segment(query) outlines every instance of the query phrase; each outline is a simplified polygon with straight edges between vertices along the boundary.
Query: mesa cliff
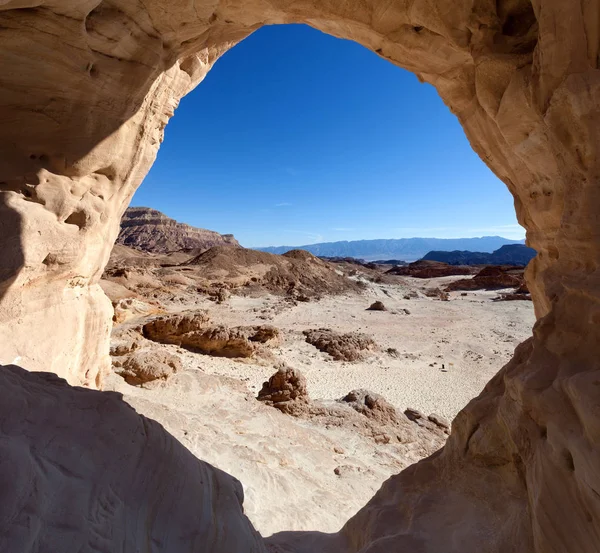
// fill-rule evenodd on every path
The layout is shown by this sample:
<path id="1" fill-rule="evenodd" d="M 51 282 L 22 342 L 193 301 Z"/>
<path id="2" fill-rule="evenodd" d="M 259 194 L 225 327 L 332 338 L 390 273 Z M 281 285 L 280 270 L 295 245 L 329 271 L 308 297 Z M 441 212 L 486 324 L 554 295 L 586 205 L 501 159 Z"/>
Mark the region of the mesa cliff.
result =
<path id="1" fill-rule="evenodd" d="M 116 243 L 131 247 L 143 251 L 157 253 L 168 253 L 183 250 L 198 250 L 198 253 L 214 246 L 227 245 L 240 245 L 231 234 L 220 234 L 214 231 L 199 228 L 173 220 L 157 210 L 143 207 L 130 207 L 125 212 L 121 220 L 120 230 Z"/>

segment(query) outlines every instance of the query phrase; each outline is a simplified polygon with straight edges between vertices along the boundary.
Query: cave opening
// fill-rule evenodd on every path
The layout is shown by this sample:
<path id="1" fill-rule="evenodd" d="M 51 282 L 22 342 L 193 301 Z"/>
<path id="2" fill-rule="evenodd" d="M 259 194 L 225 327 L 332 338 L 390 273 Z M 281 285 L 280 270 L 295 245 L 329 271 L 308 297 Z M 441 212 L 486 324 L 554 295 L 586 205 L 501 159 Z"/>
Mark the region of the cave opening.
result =
<path id="1" fill-rule="evenodd" d="M 116 283 L 168 306 L 168 311 L 206 310 L 214 322 L 228 327 L 219 345 L 211 341 L 213 329 L 186 337 L 165 333 L 164 326 L 178 323 L 189 332 L 190 319 L 144 324 L 143 337 L 162 346 L 160 379 L 183 366 L 215 377 L 240 379 L 255 398 L 302 397 L 302 401 L 278 409 L 318 427 L 325 417 L 306 414 L 350 404 L 378 420 L 383 416 L 398 417 L 409 424 L 391 423 L 396 433 L 369 426 L 357 434 L 368 434 L 385 463 L 373 462 L 368 476 L 361 446 L 353 457 L 312 479 L 309 487 L 329 486 L 331 477 L 361 480 L 359 504 L 364 503 L 383 479 L 441 447 L 449 431 L 449 423 L 512 357 L 515 347 L 530 336 L 535 317 L 530 301 L 500 301 L 509 291 L 511 299 L 522 300 L 523 270 L 503 263 L 479 260 L 468 267 L 462 262 L 419 267 L 409 274 L 402 262 L 414 263 L 446 238 L 460 251 L 489 241 L 482 254 L 489 255 L 511 239 L 517 243 L 525 231 L 516 222 L 511 194 L 472 149 L 460 125 L 431 86 L 372 51 L 303 25 L 263 26 L 223 56 L 194 91 L 183 98 L 168 126 L 156 161 L 134 198 L 117 244 L 160 256 L 162 266 L 152 273 L 168 293 L 146 286 L 132 268 L 151 259 L 118 249 L 107 270 L 105 288 L 110 297 Z M 195 454 L 243 480 L 252 521 L 263 531 L 316 529 L 331 532 L 339 520 L 317 508 L 290 527 L 258 507 L 263 499 L 248 458 L 236 466 L 225 456 L 193 444 Z M 203 252 L 188 243 L 185 252 L 151 237 L 165 229 L 162 214 L 142 210 L 151 207 L 180 222 L 234 236 Z M 122 302 L 115 294 L 116 322 L 127 330 L 114 333 L 113 362 L 128 384 L 140 386 L 148 376 L 141 370 L 154 354 L 136 353 L 133 362 L 120 352 L 129 345 L 127 319 L 141 306 Z M 324 258 L 359 258 L 362 264 L 330 259 L 331 278 L 342 276 L 358 286 L 322 285 L 323 274 L 311 269 L 312 258 L 293 253 L 298 247 Z M 380 238 L 382 250 L 328 252 L 320 242 L 361 246 L 360 240 Z M 230 341 L 234 329 L 266 324 L 276 328 L 277 341 L 270 330 L 252 330 L 247 339 L 252 345 Z M 328 504 L 341 520 L 348 517 L 355 501 L 331 496 Z M 418 239 L 416 249 L 399 254 L 384 250 L 394 238 Z M 288 252 L 298 264 L 285 272 L 265 254 Z M 266 343 L 270 354 L 287 368 L 280 374 L 253 344 Z M 505 266 L 498 275 L 488 267 L 482 288 L 472 287 L 473 276 L 492 264 Z M 184 396 L 174 409 L 199 410 L 197 397 Z M 440 433 L 434 438 L 408 436 L 429 427 Z M 187 379 L 176 375 L 165 384 L 178 389 Z M 110 384 L 128 397 L 128 387 Z M 130 265 L 131 276 L 124 275 L 123 260 Z M 313 281 L 303 280 L 297 270 L 306 272 Z M 282 393 L 277 387 L 291 387 L 292 392 Z M 248 250 L 240 254 L 235 241 Z M 184 348 L 182 362 L 176 346 Z M 290 423 L 286 432 L 298 430 Z"/>
<path id="2" fill-rule="evenodd" d="M 429 84 L 421 83 L 416 76 L 354 42 L 338 39 L 304 25 L 275 25 L 260 28 L 217 61 L 202 83 L 182 100 L 165 131 L 165 138 L 155 163 L 130 205 L 152 207 L 179 221 L 233 235 L 242 247 L 259 248 L 281 254 L 295 246 L 324 257 L 354 257 L 368 262 L 391 259 L 414 262 L 436 248 L 427 238 L 456 238 L 452 250 L 491 251 L 525 236 L 523 229 L 516 221 L 511 193 L 473 151 L 459 123 Z M 370 332 L 369 325 L 389 327 L 380 347 L 390 355 L 381 362 L 387 373 L 374 391 L 388 394 L 396 405 L 434 411 L 451 419 L 509 359 L 515 346 L 529 336 L 534 320 L 530 302 L 491 302 L 502 297 L 497 291 L 520 290 L 518 270 L 505 276 L 506 284 L 494 282 L 480 296 L 468 288 L 445 291 L 452 281 L 472 277 L 480 268 L 439 281 L 425 278 L 402 288 L 402 268 L 394 277 L 391 263 L 370 274 L 359 274 L 347 265 L 339 268 L 369 287 L 380 286 L 362 301 L 381 301 L 398 316 L 383 325 L 369 313 L 339 315 L 333 303 L 303 319 L 304 331 L 318 323 L 342 332 Z M 345 395 L 347 383 L 319 373 L 300 358 L 296 362 L 314 378 L 307 386 L 331 399 Z M 403 253 L 387 250 L 395 240 L 379 240 L 380 250 L 361 250 L 361 240 L 416 237 L 424 242 Z M 350 378 L 358 386 L 373 382 L 366 367 Z M 262 369 L 252 376 L 252 388 L 256 393 L 267 376 Z M 430 309 L 421 312 L 418 302 L 404 300 L 413 296 L 427 300 Z M 136 245 L 135 227 L 122 241 Z M 488 245 L 475 237 L 490 236 Z M 416 340 L 414 328 L 422 329 Z"/>
<path id="3" fill-rule="evenodd" d="M 597 313 L 598 221 L 592 208 L 596 203 L 598 124 L 597 19 L 594 1 L 583 6 L 550 0 L 451 3 L 325 2 L 167 3 L 150 0 L 138 4 L 118 1 L 91 3 L 5 2 L 1 15 L 2 109 L 0 137 L 5 152 L 0 167 L 1 251 L 7 267 L 0 306 L 2 363 L 18 362 L 29 371 L 10 366 L 1 372 L 3 452 L 8 477 L 0 521 L 8 550 L 30 549 L 33 519 L 37 549 L 60 543 L 114 549 L 151 545 L 172 551 L 197 550 L 208 544 L 216 551 L 372 551 L 384 549 L 426 551 L 514 551 L 598 550 L 598 476 L 588 461 L 597 449 Z M 312 456 L 311 437 L 301 425 L 292 432 L 281 417 L 275 433 L 256 435 L 256 404 L 235 393 L 219 395 L 223 383 L 196 371 L 182 371 L 183 390 L 154 389 L 156 413 L 165 415 L 166 430 L 125 406 L 119 395 L 77 387 L 106 385 L 111 307 L 99 284 L 122 213 L 153 162 L 167 122 L 180 98 L 193 89 L 225 51 L 263 24 L 306 22 L 325 32 L 356 41 L 432 83 L 463 126 L 472 146 L 514 194 L 516 213 L 537 253 L 527 275 L 538 316 L 533 336 L 516 349 L 514 357 L 457 416 L 444 449 L 388 479 L 337 533 L 286 532 L 265 542 L 241 511 L 243 492 L 238 482 L 189 453 L 223 455 L 228 432 L 240 438 L 234 457 L 223 456 L 218 464 L 229 471 L 258 467 L 264 479 L 244 490 L 251 509 L 260 490 L 293 502 L 265 513 L 265 518 L 288 515 L 278 528 L 314 528 L 334 510 L 325 495 L 301 495 L 308 486 L 296 476 L 344 478 L 374 470 L 369 462 L 360 467 L 339 461 L 353 455 L 354 435 L 341 448 L 325 438 L 322 454 Z M 186 393 L 190 400 L 206 395 L 205 411 L 178 413 L 165 409 L 166 402 L 181 403 Z M 376 398 L 354 393 L 349 399 L 388 412 Z M 129 401 L 141 411 L 148 403 L 132 386 Z M 273 464 L 287 472 L 274 490 Z M 294 437 L 294 456 L 277 449 Z M 231 403 L 240 399 L 242 417 L 232 416 Z M 272 464 L 259 455 L 254 446 L 274 454 Z M 334 482 L 351 496 L 357 490 Z"/>

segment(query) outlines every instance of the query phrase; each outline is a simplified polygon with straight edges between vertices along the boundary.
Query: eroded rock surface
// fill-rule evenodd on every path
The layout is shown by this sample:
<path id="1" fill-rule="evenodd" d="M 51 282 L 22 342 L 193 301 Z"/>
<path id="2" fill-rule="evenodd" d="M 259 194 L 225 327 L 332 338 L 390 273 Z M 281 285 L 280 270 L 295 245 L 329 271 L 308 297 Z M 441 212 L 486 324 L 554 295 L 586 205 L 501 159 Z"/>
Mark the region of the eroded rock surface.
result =
<path id="1" fill-rule="evenodd" d="M 527 241 L 537 252 L 526 273 L 538 318 L 533 338 L 518 349 L 514 358 L 453 423 L 453 433 L 442 452 L 388 480 L 374 498 L 335 535 L 301 534 L 279 536 L 270 542 L 287 551 L 375 552 L 385 550 L 540 553 L 570 551 L 597 553 L 600 540 L 598 452 L 598 382 L 600 227 L 598 209 L 600 93 L 598 1 L 529 0 L 409 2 L 374 0 L 339 2 L 162 2 L 9 0 L 0 7 L 0 145 L 0 253 L 0 363 L 19 359 L 26 369 L 58 373 L 77 385 L 99 386 L 109 365 L 108 348 L 112 309 L 98 283 L 119 229 L 119 219 L 155 158 L 166 125 L 181 97 L 195 87 L 224 52 L 264 24 L 307 23 L 336 36 L 356 41 L 432 84 L 462 125 L 474 149 L 513 193 L 518 220 L 527 230 Z M 65 509 L 78 514 L 65 525 L 44 525 L 36 540 L 50 539 L 81 550 L 89 539 L 106 539 L 110 549 L 146 547 L 149 535 L 173 551 L 191 551 L 210 543 L 215 551 L 260 550 L 256 536 L 231 513 L 239 513 L 239 501 L 217 507 L 218 524 L 200 525 L 201 545 L 189 540 L 190 528 L 197 528 L 206 478 L 195 459 L 187 458 L 169 472 L 164 496 L 155 504 L 147 494 L 128 493 L 134 477 L 114 450 L 131 451 L 130 435 L 103 428 L 113 418 L 74 419 L 70 408 L 64 425 L 83 424 L 74 435 L 83 447 L 72 448 L 73 437 L 52 457 L 43 418 L 34 423 L 30 408 L 49 396 L 47 386 L 31 388 L 20 382 L 0 407 L 9 406 L 3 419 L 22 426 L 9 436 L 16 452 L 7 451 L 5 521 L 25 517 L 5 530 L 6 551 L 27 551 L 32 533 L 19 533 L 34 519 L 44 523 Z M 136 474 L 161 474 L 176 446 L 160 432 L 149 432 Z M 110 532 L 92 533 L 87 521 L 103 521 L 103 514 L 88 512 L 92 504 L 109 511 Z M 87 453 L 108 443 L 111 449 L 101 473 Z M 124 520 L 139 521 L 146 505 L 154 505 L 153 518 L 124 528 Z M 61 470 L 76 451 L 75 478 L 68 478 Z M 42 495 L 21 493 L 34 480 L 48 491 Z M 55 401 L 45 415 L 56 412 L 64 404 Z M 35 400 L 11 404 L 25 393 Z M 43 455 L 34 444 L 47 443 Z M 128 501 L 114 502 L 112 492 Z M 47 470 L 44 459 L 58 469 Z"/>
<path id="2" fill-rule="evenodd" d="M 147 349 L 142 351 L 137 351 L 129 355 L 122 359 L 113 360 L 113 367 L 117 367 L 117 373 L 121 375 L 129 385 L 141 385 L 156 381 L 164 381 L 181 369 L 182 365 L 179 357 L 171 353 L 155 349 Z"/>
<path id="3" fill-rule="evenodd" d="M 279 333 L 277 329 L 269 325 L 243 326 L 230 328 L 223 325 L 211 326 L 207 324 L 210 320 L 205 311 L 162 316 L 145 323 L 142 328 L 142 332 L 145 337 L 156 342 L 181 346 L 203 353 L 216 356 L 245 358 L 250 357 L 261 352 L 261 345 L 273 345 L 279 342 Z"/>
<path id="4" fill-rule="evenodd" d="M 321 351 L 327 353 L 336 360 L 341 361 L 356 361 L 364 358 L 365 354 L 375 349 L 376 345 L 374 341 L 370 337 L 365 334 L 356 332 L 341 334 L 329 329 L 312 329 L 304 331 L 306 342 L 314 346 Z"/>

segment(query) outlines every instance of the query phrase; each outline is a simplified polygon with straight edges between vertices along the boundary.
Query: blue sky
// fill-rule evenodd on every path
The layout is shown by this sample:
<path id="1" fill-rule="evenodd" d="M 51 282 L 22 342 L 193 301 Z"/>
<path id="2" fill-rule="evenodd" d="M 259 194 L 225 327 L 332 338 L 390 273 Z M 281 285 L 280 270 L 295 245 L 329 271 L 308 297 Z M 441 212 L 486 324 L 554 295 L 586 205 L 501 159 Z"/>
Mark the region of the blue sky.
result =
<path id="1" fill-rule="evenodd" d="M 458 122 L 443 103 L 432 86 L 419 83 L 415 76 L 393 65 L 355 43 L 340 40 L 301 25 L 263 27 L 223 56 L 196 89 L 183 99 L 167 127 L 157 161 L 133 199 L 132 205 L 153 207 L 182 222 L 235 235 L 244 246 L 297 245 L 328 241 L 422 236 L 443 238 L 500 235 L 509 238 L 524 238 L 524 231 L 516 222 L 512 196 L 472 150 Z"/>

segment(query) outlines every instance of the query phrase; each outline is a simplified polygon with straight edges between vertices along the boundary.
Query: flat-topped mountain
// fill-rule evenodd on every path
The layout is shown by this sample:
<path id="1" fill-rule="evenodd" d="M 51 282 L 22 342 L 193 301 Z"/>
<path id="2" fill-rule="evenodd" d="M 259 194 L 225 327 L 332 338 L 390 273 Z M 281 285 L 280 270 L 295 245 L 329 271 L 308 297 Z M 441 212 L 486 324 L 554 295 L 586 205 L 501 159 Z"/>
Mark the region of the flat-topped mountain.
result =
<path id="1" fill-rule="evenodd" d="M 220 234 L 214 231 L 195 227 L 184 223 L 180 223 L 156 210 L 144 207 L 130 207 L 125 212 L 121 221 L 121 229 L 116 242 L 142 251 L 158 253 L 168 253 L 183 250 L 205 250 L 214 246 L 227 245 L 239 245 L 237 241 L 232 234 Z"/>
<path id="2" fill-rule="evenodd" d="M 511 244 L 503 246 L 491 253 L 474 251 L 431 251 L 424 256 L 423 260 L 443 262 L 452 265 L 520 265 L 525 266 L 536 254 L 535 250 L 522 244 Z"/>
<path id="3" fill-rule="evenodd" d="M 507 244 L 522 244 L 520 240 L 511 240 L 498 236 L 485 236 L 476 238 L 441 239 L 437 238 L 417 238 L 383 239 L 331 242 L 313 244 L 293 247 L 289 246 L 265 247 L 256 249 L 270 253 L 281 254 L 293 249 L 300 249 L 308 251 L 314 255 L 322 257 L 348 257 L 359 258 L 369 261 L 389 259 L 398 259 L 406 261 L 414 261 L 420 259 L 432 250 L 450 251 L 455 250 L 465 250 L 483 252 L 491 252 Z"/>

